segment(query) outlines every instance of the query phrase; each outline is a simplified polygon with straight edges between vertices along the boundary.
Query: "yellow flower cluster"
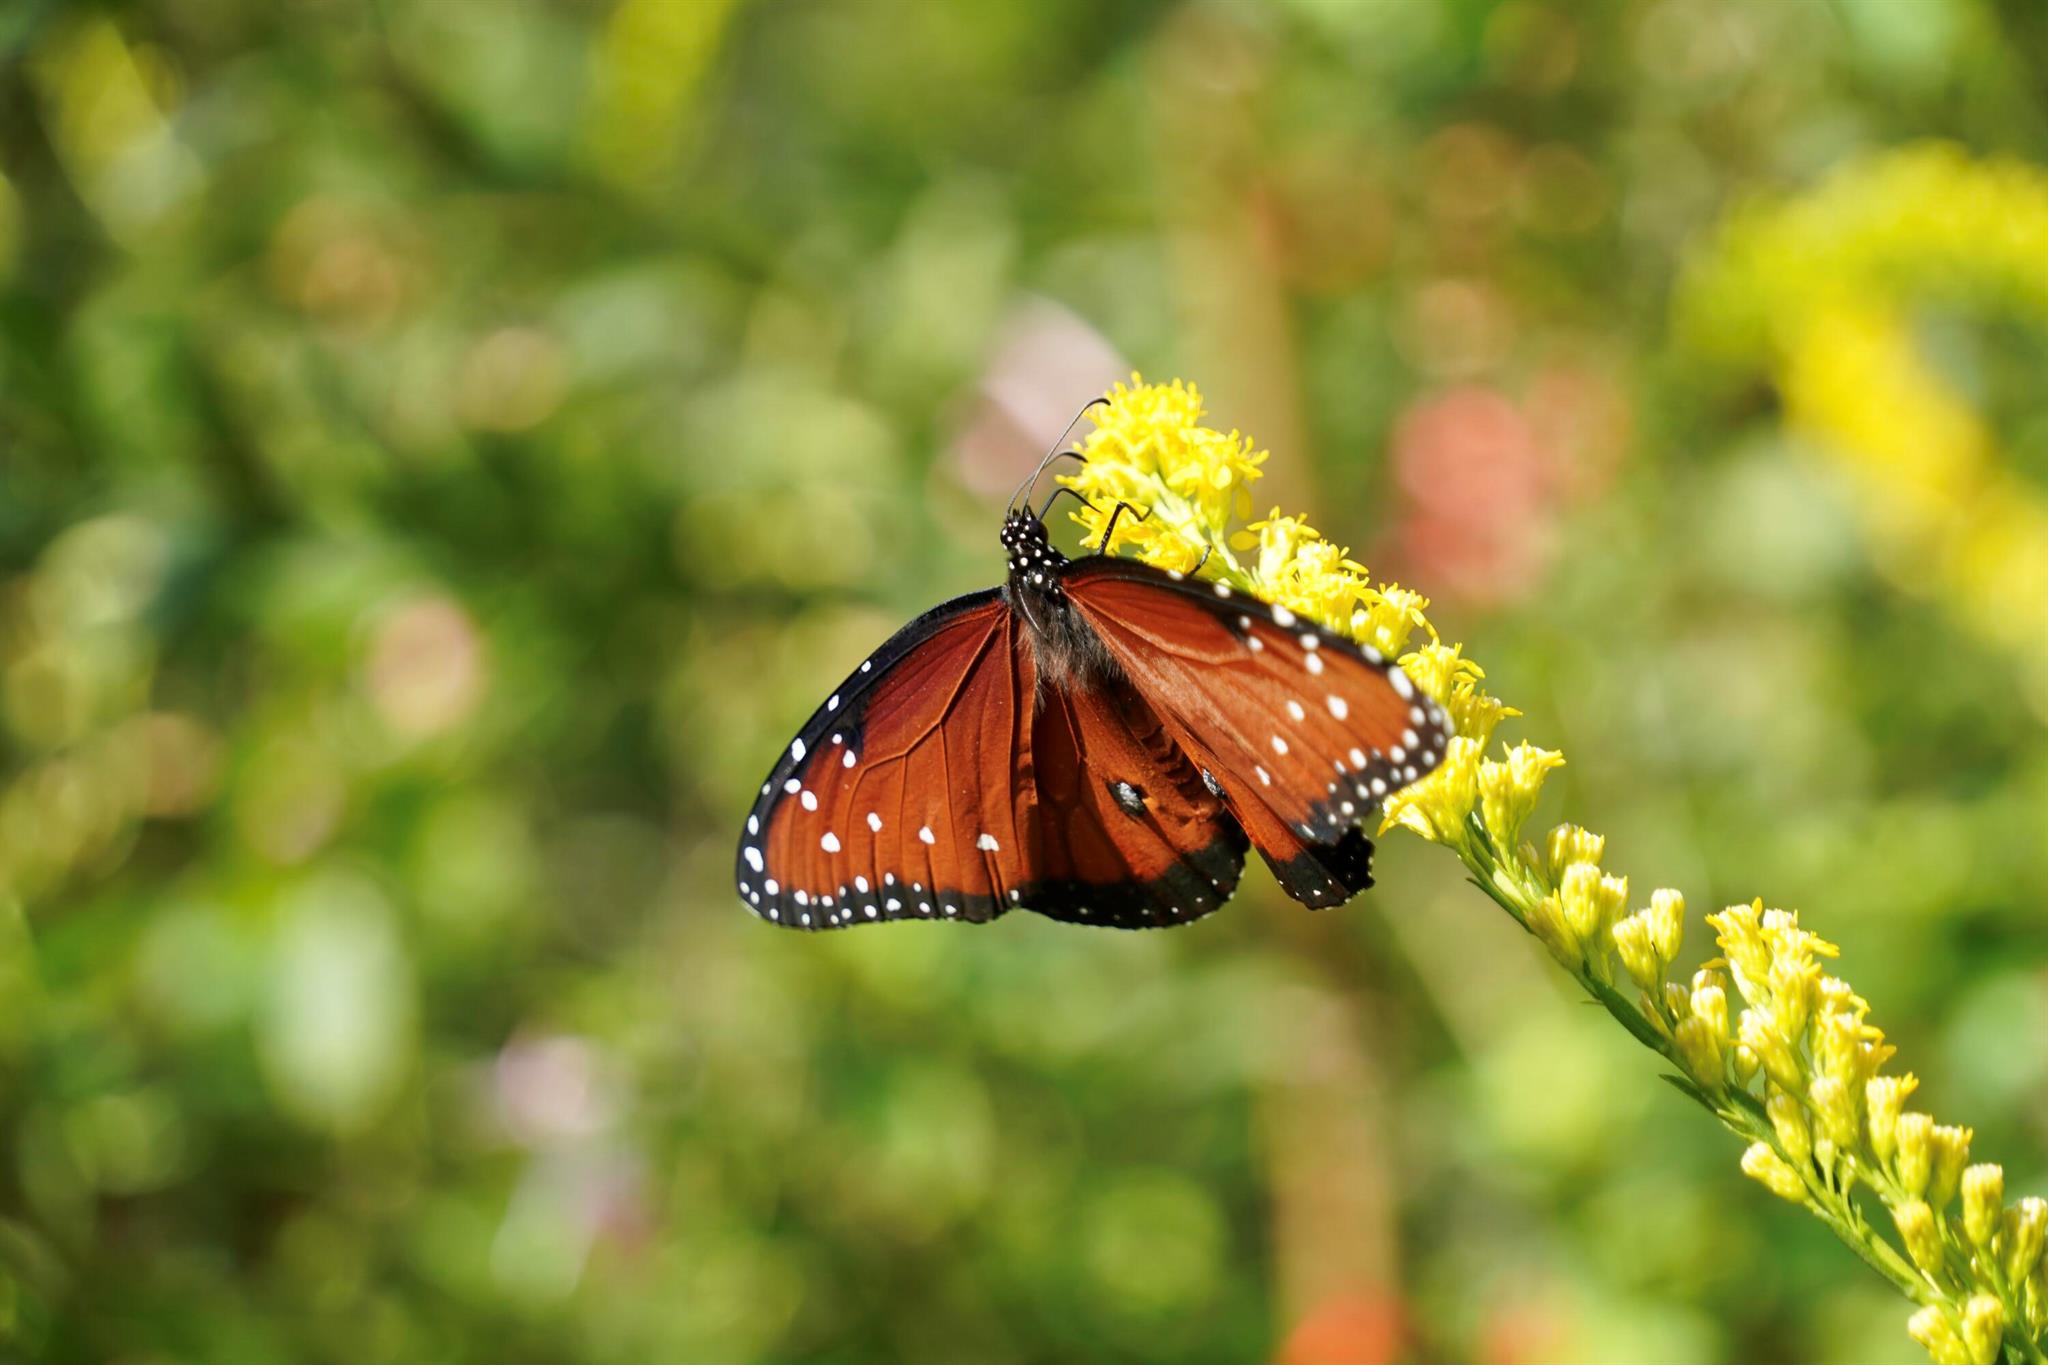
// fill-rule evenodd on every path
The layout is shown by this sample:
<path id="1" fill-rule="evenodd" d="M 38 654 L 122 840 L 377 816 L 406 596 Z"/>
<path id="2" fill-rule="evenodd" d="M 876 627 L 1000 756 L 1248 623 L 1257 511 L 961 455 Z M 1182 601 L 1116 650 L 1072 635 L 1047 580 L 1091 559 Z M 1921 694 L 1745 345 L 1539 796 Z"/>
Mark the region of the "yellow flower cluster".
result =
<path id="1" fill-rule="evenodd" d="M 1429 626 L 1425 599 L 1403 588 L 1373 585 L 1365 570 L 1299 519 L 1278 514 L 1239 528 L 1261 460 L 1244 439 L 1202 429 L 1199 393 L 1191 386 L 1132 383 L 1095 410 L 1082 471 L 1063 480 L 1096 504 L 1076 517 L 1097 538 L 1118 500 L 1145 515 L 1127 538 L 1130 511 L 1116 522 L 1116 542 L 1159 567 L 1204 572 L 1397 657 L 1412 680 L 1447 708 L 1456 732 L 1437 771 L 1388 799 L 1381 828 L 1401 827 L 1455 852 L 1480 886 L 1523 925 L 1633 1035 L 1681 1069 L 1695 1098 L 1746 1144 L 1741 1169 L 1780 1197 L 1804 1206 L 1919 1306 L 1908 1328 L 1939 1365 L 1988 1365 L 2009 1348 L 2028 1361 L 2048 1362 L 2041 1340 L 2048 1334 L 2048 1201 L 2029 1197 L 2007 1206 L 2000 1167 L 1969 1164 L 1971 1132 L 1905 1108 L 1918 1080 L 1879 1073 L 1895 1051 L 1869 1021 L 1869 1004 L 1826 968 L 1840 950 L 1801 925 L 1797 914 L 1750 903 L 1707 916 L 1721 951 L 1682 980 L 1670 979 L 1684 944 L 1685 902 L 1677 890 L 1659 889 L 1633 910 L 1628 879 L 1603 866 L 1604 839 L 1571 823 L 1557 826 L 1539 840 L 1523 838 L 1548 774 L 1564 764 L 1562 754 L 1524 743 L 1487 754 L 1499 722 L 1518 713 L 1486 693 L 1484 671 Z M 1888 1209 L 1897 1244 L 1871 1226 L 1855 1196 L 1860 1187 Z"/>
<path id="2" fill-rule="evenodd" d="M 1203 533 L 1250 512 L 1249 486 L 1258 479 L 1268 452 L 1256 451 L 1235 432 L 1225 435 L 1199 424 L 1203 411 L 1199 389 L 1180 381 L 1150 386 L 1134 375 L 1132 385 L 1116 384 L 1109 394 L 1110 403 L 1089 409 L 1094 427 L 1083 443 L 1084 464 L 1079 473 L 1061 480 L 1088 501 L 1076 516 L 1091 542 L 1099 542 L 1119 502 L 1136 510 L 1117 518 L 1109 551 L 1127 546 L 1149 562 L 1178 571 L 1190 571 L 1209 553 L 1223 551 L 1219 568 L 1240 579 L 1243 573 L 1217 539 Z"/>
<path id="3" fill-rule="evenodd" d="M 1980 161 L 1950 144 L 1926 144 L 1852 163 L 1814 190 L 1784 203 L 1756 205 L 1737 215 L 1689 274 L 1679 298 L 1680 335 L 1696 354 L 1725 364 L 1763 364 L 1776 378 L 1792 425 L 1808 433 L 1841 471 L 1886 568 L 1905 589 L 1929 593 L 1973 630 L 2030 663 L 2043 708 L 2048 710 L 2048 646 L 2035 624 L 2048 617 L 2048 501 L 2001 455 L 1995 433 L 1962 393 L 1943 377 L 1915 341 L 1911 308 L 1929 298 L 2048 323 L 2048 172 L 2017 161 Z"/>

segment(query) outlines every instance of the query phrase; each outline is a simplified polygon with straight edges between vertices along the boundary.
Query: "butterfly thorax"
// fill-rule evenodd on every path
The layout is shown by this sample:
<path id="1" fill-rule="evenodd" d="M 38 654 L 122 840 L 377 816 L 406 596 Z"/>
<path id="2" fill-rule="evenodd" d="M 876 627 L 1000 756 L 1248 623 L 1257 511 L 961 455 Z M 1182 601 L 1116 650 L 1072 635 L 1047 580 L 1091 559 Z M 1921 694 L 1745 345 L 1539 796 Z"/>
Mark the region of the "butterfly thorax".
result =
<path id="1" fill-rule="evenodd" d="M 1100 679 L 1115 672 L 1105 648 L 1070 604 L 1061 582 L 1071 561 L 1052 545 L 1043 522 L 1025 510 L 1006 517 L 1000 536 L 1008 557 L 1008 573 L 1003 595 L 1013 611 L 1025 622 L 1038 659 L 1040 673 L 1063 683 L 1079 679 Z"/>

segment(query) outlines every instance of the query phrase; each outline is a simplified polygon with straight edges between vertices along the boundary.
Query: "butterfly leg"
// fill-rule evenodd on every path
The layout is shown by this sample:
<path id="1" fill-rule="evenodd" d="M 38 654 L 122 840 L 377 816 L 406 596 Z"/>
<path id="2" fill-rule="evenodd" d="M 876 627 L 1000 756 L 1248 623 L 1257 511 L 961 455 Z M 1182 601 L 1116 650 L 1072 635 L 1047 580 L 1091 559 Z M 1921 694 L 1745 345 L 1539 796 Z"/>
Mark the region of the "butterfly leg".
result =
<path id="1" fill-rule="evenodd" d="M 1139 522 L 1149 520 L 1150 511 L 1141 511 L 1124 502 L 1119 501 L 1106 526 L 1103 535 L 1096 548 L 1096 554 L 1105 553 L 1118 519 L 1124 512 L 1131 511 Z"/>

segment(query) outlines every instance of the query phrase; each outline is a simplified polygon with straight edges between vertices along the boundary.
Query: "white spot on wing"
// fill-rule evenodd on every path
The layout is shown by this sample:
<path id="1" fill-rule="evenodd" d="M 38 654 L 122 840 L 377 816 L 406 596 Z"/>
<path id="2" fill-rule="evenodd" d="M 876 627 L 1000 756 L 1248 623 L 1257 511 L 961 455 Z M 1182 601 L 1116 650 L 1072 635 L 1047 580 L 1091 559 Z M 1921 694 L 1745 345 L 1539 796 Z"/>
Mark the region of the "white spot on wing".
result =
<path id="1" fill-rule="evenodd" d="M 806 811 L 815 811 L 818 806 L 817 796 L 812 791 L 805 789 L 800 792 L 800 802 Z"/>
<path id="2" fill-rule="evenodd" d="M 1348 755 L 1354 767 L 1362 768 L 1366 765 L 1367 757 L 1361 749 L 1353 746 Z"/>
<path id="3" fill-rule="evenodd" d="M 747 846 L 744 850 L 744 856 L 750 867 L 758 874 L 764 872 L 764 862 L 759 849 L 753 846 Z"/>
<path id="4" fill-rule="evenodd" d="M 844 754 L 842 761 L 843 767 L 850 769 L 855 766 L 857 759 L 855 752 L 851 749 L 847 749 Z"/>
<path id="5" fill-rule="evenodd" d="M 806 751 L 802 738 L 798 738 L 792 741 L 790 749 L 793 760 L 802 761 Z"/>
<path id="6" fill-rule="evenodd" d="M 856 876 L 854 883 L 856 890 L 865 893 L 870 889 L 870 885 L 867 879 L 863 876 Z"/>
<path id="7" fill-rule="evenodd" d="M 776 879 L 765 879 L 764 885 L 764 889 L 768 895 L 773 896 L 778 894 L 780 889 Z"/>
<path id="8" fill-rule="evenodd" d="M 1309 653 L 1304 658 L 1304 665 L 1311 675 L 1320 676 L 1324 670 L 1324 663 L 1319 654 Z"/>
<path id="9" fill-rule="evenodd" d="M 789 794 L 794 794 L 801 789 L 801 782 L 795 778 L 789 778 L 783 785 L 784 791 Z"/>
<path id="10" fill-rule="evenodd" d="M 1284 629 L 1292 627 L 1295 623 L 1297 618 L 1293 612 L 1284 606 L 1274 605 L 1272 609 L 1272 619 Z"/>
<path id="11" fill-rule="evenodd" d="M 870 811 L 866 816 L 866 820 L 871 831 L 879 833 L 882 827 L 882 822 L 877 812 Z"/>
<path id="12" fill-rule="evenodd" d="M 1271 737 L 1271 746 L 1278 755 L 1285 755 L 1290 751 L 1286 742 L 1281 736 L 1276 734 Z"/>
<path id="13" fill-rule="evenodd" d="M 840 696 L 836 693 L 828 698 L 827 707 L 828 711 L 833 711 L 837 709 L 840 703 Z"/>
<path id="14" fill-rule="evenodd" d="M 750 815 L 748 819 L 747 827 L 750 835 L 758 834 L 759 830 L 758 816 Z"/>
<path id="15" fill-rule="evenodd" d="M 1411 681 L 1402 670 L 1397 667 L 1389 671 L 1388 680 L 1400 696 L 1405 700 L 1413 698 L 1415 688 Z"/>
<path id="16" fill-rule="evenodd" d="M 984 832 L 979 835 L 977 842 L 977 847 L 982 850 L 991 852 L 999 851 L 998 841 L 990 834 Z"/>
<path id="17" fill-rule="evenodd" d="M 1286 703 L 1286 708 L 1293 719 L 1298 722 L 1304 721 L 1306 714 L 1305 710 L 1298 700 L 1290 699 Z"/>
<path id="18" fill-rule="evenodd" d="M 1263 785 L 1271 786 L 1271 775 L 1261 766 L 1255 764 L 1255 774 Z"/>
<path id="19" fill-rule="evenodd" d="M 1334 693 L 1328 696 L 1326 700 L 1327 706 L 1333 717 L 1341 721 L 1348 717 L 1348 704 L 1344 698 Z"/>
<path id="20" fill-rule="evenodd" d="M 823 850 L 829 853 L 840 852 L 841 844 L 835 833 L 828 831 L 821 837 L 820 845 Z"/>
<path id="21" fill-rule="evenodd" d="M 918 832 L 918 839 L 926 845 L 934 845 L 936 841 L 932 831 L 929 826 L 921 826 Z"/>
<path id="22" fill-rule="evenodd" d="M 860 672 L 865 673 L 871 671 L 872 665 L 872 660 L 864 660 L 860 667 Z"/>
<path id="23" fill-rule="evenodd" d="M 1305 632 L 1300 635 L 1299 640 L 1305 650 L 1313 651 L 1319 648 L 1320 640 L 1314 633 Z"/>

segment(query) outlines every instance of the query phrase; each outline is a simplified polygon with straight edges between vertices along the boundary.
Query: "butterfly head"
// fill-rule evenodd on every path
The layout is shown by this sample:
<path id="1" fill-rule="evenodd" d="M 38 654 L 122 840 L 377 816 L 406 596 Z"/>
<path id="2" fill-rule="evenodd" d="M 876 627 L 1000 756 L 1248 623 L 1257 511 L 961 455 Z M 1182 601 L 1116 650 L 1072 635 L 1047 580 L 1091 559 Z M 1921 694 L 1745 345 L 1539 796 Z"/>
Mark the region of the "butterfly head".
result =
<path id="1" fill-rule="evenodd" d="M 1009 578 L 1012 585 L 1053 596 L 1058 596 L 1057 571 L 1067 562 L 1066 557 L 1052 546 L 1043 522 L 1026 508 L 1009 513 L 999 534 L 1006 552 Z"/>

